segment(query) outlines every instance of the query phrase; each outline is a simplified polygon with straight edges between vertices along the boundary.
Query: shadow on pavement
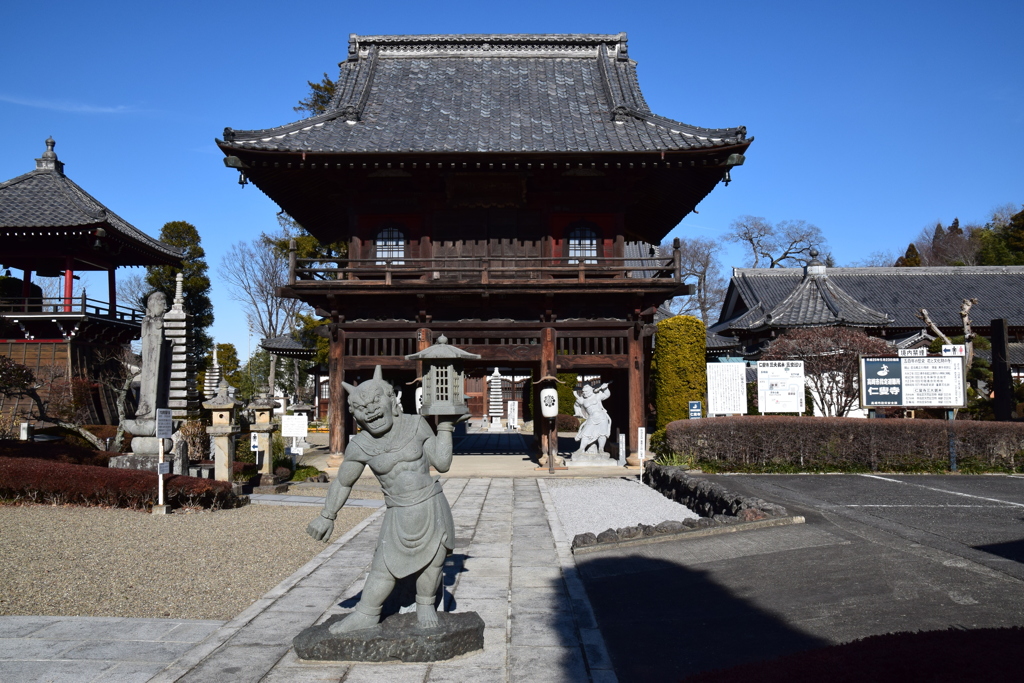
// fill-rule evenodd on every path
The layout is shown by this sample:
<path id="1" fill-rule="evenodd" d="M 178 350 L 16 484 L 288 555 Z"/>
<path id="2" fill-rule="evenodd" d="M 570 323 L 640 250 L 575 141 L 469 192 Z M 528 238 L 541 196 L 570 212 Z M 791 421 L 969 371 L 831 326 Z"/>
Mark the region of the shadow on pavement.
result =
<path id="1" fill-rule="evenodd" d="M 976 549 L 1020 563 L 1024 563 L 1024 539 L 1019 540 L 987 545 L 972 546 Z"/>
<path id="2" fill-rule="evenodd" d="M 708 573 L 662 560 L 632 555 L 625 557 L 596 557 L 577 560 L 598 624 L 620 681 L 676 681 L 696 673 L 764 660 L 828 645 L 826 641 L 794 629 L 777 617 L 755 606 L 709 579 Z"/>

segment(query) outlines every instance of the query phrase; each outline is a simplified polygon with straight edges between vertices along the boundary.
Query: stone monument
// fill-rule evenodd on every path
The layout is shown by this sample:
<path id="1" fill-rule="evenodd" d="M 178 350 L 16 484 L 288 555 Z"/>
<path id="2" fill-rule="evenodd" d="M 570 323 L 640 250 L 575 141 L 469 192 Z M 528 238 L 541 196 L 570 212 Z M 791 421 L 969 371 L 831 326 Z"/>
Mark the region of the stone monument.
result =
<path id="1" fill-rule="evenodd" d="M 611 433 L 611 420 L 602 403 L 610 397 L 609 383 L 602 384 L 596 389 L 589 383 L 583 385 L 579 392 L 573 391 L 576 398 L 574 409 L 574 414 L 583 421 L 574 439 L 581 445 L 572 456 L 572 463 L 611 464 L 610 456 L 605 450 L 605 444 Z"/>
<path id="2" fill-rule="evenodd" d="M 437 661 L 483 648 L 483 620 L 475 613 L 440 613 L 436 610 L 445 559 L 454 549 L 455 533 L 450 508 L 437 477 L 430 476 L 431 465 L 439 472 L 448 472 L 452 462 L 452 431 L 468 412 L 464 405 L 451 408 L 450 414 L 440 414 L 438 407 L 463 398 L 462 387 L 453 387 L 448 373 L 443 387 L 437 381 L 441 374 L 430 369 L 434 384 L 423 388 L 438 394 L 444 400 L 424 404 L 423 413 L 437 416 L 436 435 L 422 415 L 405 415 L 395 399 L 394 390 L 382 377 L 381 368 L 377 365 L 373 379 L 356 386 L 345 384 L 349 409 L 361 430 L 351 439 L 320 516 L 311 522 L 306 530 L 315 540 L 329 540 L 337 515 L 367 464 L 381 483 L 387 507 L 374 557 L 358 604 L 350 614 L 334 616 L 321 625 L 308 628 L 293 639 L 297 655 L 304 659 L 380 661 Z M 415 613 L 389 615 L 381 624 L 383 605 L 402 580 L 415 582 Z M 419 353 L 427 365 L 428 351 L 439 348 L 452 365 L 451 351 L 466 353 L 440 342 Z"/>

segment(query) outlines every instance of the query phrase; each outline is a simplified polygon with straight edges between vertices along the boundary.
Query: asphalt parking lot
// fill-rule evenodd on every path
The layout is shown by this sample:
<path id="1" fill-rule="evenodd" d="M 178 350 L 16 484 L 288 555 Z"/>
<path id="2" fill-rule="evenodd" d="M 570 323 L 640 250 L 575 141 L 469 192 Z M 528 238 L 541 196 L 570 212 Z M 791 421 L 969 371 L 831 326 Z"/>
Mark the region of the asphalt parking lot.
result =
<path id="1" fill-rule="evenodd" d="M 805 524 L 599 552 L 576 558 L 620 681 L 677 681 L 690 674 L 891 632 L 1024 625 L 1024 477 L 996 476 L 817 475 L 708 475 L 730 490 L 781 504 L 807 519 Z"/>

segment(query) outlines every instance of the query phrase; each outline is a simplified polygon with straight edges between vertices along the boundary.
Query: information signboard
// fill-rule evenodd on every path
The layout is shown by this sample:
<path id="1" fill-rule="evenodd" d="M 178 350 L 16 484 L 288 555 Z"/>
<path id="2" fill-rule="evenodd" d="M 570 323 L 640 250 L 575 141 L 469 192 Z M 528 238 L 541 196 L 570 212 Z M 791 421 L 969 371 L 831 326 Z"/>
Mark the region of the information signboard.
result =
<path id="1" fill-rule="evenodd" d="M 510 429 L 518 429 L 518 413 L 519 403 L 513 400 L 507 402 L 507 424 Z"/>
<path id="2" fill-rule="evenodd" d="M 960 356 L 924 357 L 862 357 L 860 363 L 861 408 L 886 407 L 961 407 L 965 405 L 964 357 Z"/>
<path id="3" fill-rule="evenodd" d="M 713 415 L 746 414 L 747 410 L 746 375 L 746 363 L 716 363 L 706 363 L 708 402 L 707 416 Z"/>
<path id="4" fill-rule="evenodd" d="M 156 409 L 156 432 L 155 437 L 163 439 L 172 438 L 173 432 L 172 410 L 168 409 Z"/>
<path id="5" fill-rule="evenodd" d="M 760 413 L 781 413 L 785 412 L 804 413 L 805 406 L 804 362 L 788 360 L 757 361 L 758 395 L 758 408 Z"/>
<path id="6" fill-rule="evenodd" d="M 282 437 L 290 437 L 305 438 L 308 434 L 308 417 L 305 415 L 282 415 L 281 432 Z"/>
<path id="7" fill-rule="evenodd" d="M 689 419 L 702 419 L 702 406 L 700 401 L 688 401 L 688 415 Z"/>

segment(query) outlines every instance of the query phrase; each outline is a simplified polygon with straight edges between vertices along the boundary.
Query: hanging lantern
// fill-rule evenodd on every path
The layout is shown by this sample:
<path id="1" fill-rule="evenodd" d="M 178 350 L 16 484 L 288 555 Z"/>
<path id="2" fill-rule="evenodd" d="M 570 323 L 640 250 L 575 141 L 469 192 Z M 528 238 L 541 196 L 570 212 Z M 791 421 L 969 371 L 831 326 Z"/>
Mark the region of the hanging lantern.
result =
<path id="1" fill-rule="evenodd" d="M 558 413 L 558 393 L 556 389 L 552 387 L 546 387 L 540 391 L 541 414 L 546 418 L 555 418 Z"/>
<path id="2" fill-rule="evenodd" d="M 447 338 L 442 334 L 433 345 L 417 353 L 404 356 L 408 360 L 423 361 L 422 394 L 422 404 L 419 409 L 420 415 L 463 415 L 469 412 L 464 393 L 464 360 L 480 360 L 480 355 L 470 353 L 449 344 Z"/>

